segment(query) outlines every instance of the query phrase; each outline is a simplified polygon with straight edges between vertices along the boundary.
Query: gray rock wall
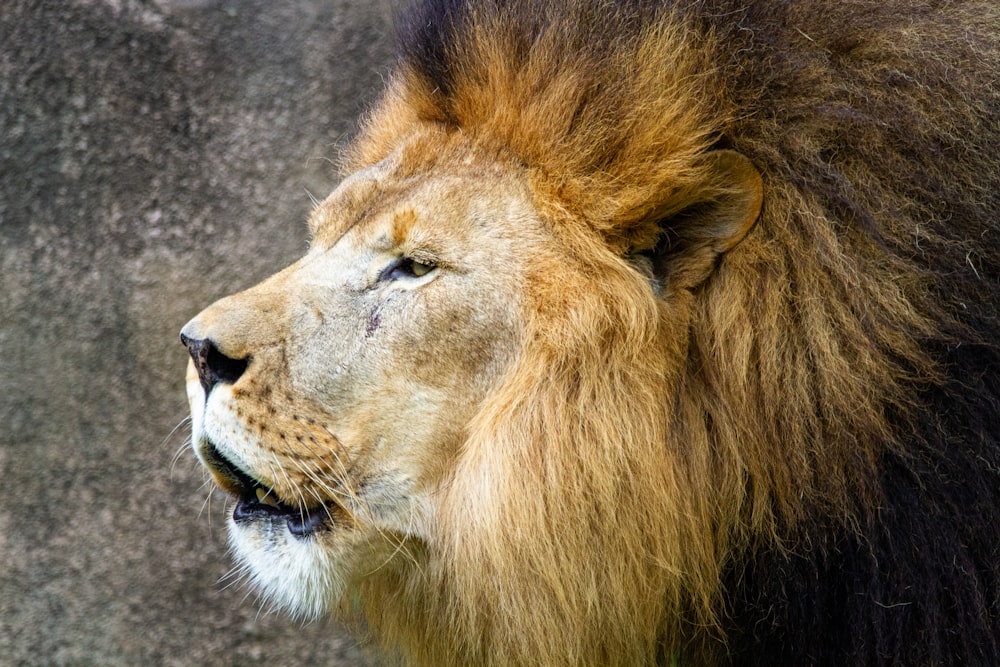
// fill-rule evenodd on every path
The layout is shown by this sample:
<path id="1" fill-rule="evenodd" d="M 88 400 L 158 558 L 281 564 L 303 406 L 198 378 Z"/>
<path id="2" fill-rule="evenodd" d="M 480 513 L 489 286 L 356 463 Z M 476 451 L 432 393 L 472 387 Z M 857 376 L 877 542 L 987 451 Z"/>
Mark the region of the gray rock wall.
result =
<path id="1" fill-rule="evenodd" d="M 352 134 L 358 113 L 376 96 L 392 50 L 390 1 L 310 0 L 4 0 L 0 6 L 0 472 L 5 492 L 0 508 L 0 665 L 361 665 L 378 663 L 334 624 L 304 625 L 261 611 L 245 587 L 221 579 L 228 571 L 222 498 L 211 492 L 188 449 L 183 384 L 185 353 L 178 341 L 178 328 L 201 308 L 223 295 L 252 284 L 295 258 L 305 249 L 309 191 L 321 197 L 334 187 L 336 145 Z"/>

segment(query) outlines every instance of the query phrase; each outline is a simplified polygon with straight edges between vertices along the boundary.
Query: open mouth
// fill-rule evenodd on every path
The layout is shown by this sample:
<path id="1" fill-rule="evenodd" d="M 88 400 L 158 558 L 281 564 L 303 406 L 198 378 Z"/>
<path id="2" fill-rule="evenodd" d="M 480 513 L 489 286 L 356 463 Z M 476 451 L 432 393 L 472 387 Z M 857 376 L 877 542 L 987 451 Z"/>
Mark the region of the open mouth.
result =
<path id="1" fill-rule="evenodd" d="M 277 522 L 284 521 L 291 533 L 297 537 L 307 537 L 326 527 L 327 520 L 331 519 L 335 506 L 321 504 L 311 507 L 287 504 L 280 499 L 274 490 L 241 469 L 223 455 L 214 445 L 210 445 L 205 457 L 208 464 L 216 474 L 216 478 L 222 488 L 238 499 L 233 512 L 233 518 L 236 523 L 245 523 L 258 520 Z"/>

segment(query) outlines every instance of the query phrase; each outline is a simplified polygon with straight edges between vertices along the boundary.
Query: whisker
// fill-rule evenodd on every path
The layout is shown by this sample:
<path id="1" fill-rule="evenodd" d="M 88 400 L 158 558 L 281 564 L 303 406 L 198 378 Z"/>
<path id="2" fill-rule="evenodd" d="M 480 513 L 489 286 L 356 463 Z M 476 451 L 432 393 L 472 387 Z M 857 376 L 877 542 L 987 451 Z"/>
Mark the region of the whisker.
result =
<path id="1" fill-rule="evenodd" d="M 185 426 L 189 426 L 192 421 L 192 416 L 188 414 L 179 421 L 163 439 L 160 444 L 161 447 L 165 445 L 176 433 L 180 429 Z"/>
<path id="2" fill-rule="evenodd" d="M 253 575 L 245 564 L 240 564 L 230 568 L 228 572 L 219 578 L 216 583 L 216 586 L 221 586 L 218 590 L 222 592 L 239 585 L 249 585 L 248 579 Z"/>

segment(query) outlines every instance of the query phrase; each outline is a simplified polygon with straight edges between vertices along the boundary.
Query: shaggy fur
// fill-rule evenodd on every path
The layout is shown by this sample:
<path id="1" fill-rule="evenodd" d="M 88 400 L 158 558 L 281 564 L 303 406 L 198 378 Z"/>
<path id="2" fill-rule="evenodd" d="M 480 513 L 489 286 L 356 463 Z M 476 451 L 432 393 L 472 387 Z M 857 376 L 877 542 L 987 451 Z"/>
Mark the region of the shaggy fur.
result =
<path id="1" fill-rule="evenodd" d="M 348 170 L 373 164 L 408 142 L 410 170 L 430 172 L 456 144 L 528 170 L 537 207 L 564 244 L 565 257 L 529 267 L 525 345 L 516 368 L 476 418 L 448 490 L 447 510 L 420 553 L 363 584 L 362 607 L 372 631 L 419 664 L 626 664 L 883 665 L 1000 665 L 1000 354 L 997 347 L 1000 260 L 1000 8 L 993 0 L 838 2 L 650 1 L 432 0 L 418 3 L 400 22 L 401 56 L 386 93 L 351 150 Z M 716 196 L 704 156 L 718 147 L 739 151 L 754 163 L 764 178 L 764 212 L 743 242 L 724 255 L 708 252 L 692 209 Z"/>

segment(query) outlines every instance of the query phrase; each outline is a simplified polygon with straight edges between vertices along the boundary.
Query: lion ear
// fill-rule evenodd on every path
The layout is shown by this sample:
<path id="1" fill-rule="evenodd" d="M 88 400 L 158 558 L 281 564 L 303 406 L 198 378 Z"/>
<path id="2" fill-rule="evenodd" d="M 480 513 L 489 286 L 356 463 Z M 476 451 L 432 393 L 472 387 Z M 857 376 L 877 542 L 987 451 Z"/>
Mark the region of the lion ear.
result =
<path id="1" fill-rule="evenodd" d="M 652 250 L 651 257 L 654 274 L 664 287 L 690 289 L 696 287 L 711 275 L 720 256 L 732 249 L 747 235 L 759 216 L 763 201 L 763 182 L 760 174 L 750 160 L 738 152 L 730 150 L 717 150 L 704 154 L 705 179 L 689 192 L 681 209 L 660 221 L 661 238 Z"/>

